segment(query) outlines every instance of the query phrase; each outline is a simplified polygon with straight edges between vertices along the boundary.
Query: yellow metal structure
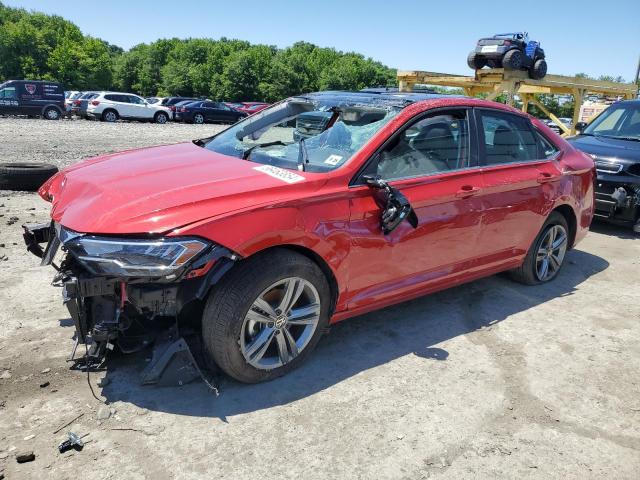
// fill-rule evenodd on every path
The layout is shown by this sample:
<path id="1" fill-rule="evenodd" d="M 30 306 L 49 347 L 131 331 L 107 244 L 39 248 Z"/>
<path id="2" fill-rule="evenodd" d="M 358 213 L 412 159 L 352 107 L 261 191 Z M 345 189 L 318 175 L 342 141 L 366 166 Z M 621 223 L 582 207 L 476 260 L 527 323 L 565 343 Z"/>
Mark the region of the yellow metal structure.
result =
<path id="1" fill-rule="evenodd" d="M 547 75 L 541 80 L 530 79 L 526 71 L 513 71 L 502 69 L 484 69 L 476 71 L 474 76 L 461 76 L 441 73 L 421 71 L 398 71 L 397 75 L 400 91 L 410 92 L 415 84 L 441 86 L 462 88 L 467 96 L 474 96 L 480 93 L 488 93 L 487 100 L 493 100 L 504 91 L 507 95 L 508 103 L 513 105 L 513 95 L 518 95 L 523 103 L 522 110 L 526 112 L 531 103 L 542 111 L 561 128 L 565 135 L 576 133 L 573 127 L 569 129 L 534 97 L 535 94 L 550 94 L 573 95 L 575 102 L 573 117 L 573 126 L 579 121 L 580 108 L 586 95 L 591 94 L 620 97 L 631 99 L 636 97 L 638 88 L 635 84 L 594 80 L 585 78 L 556 75 Z"/>

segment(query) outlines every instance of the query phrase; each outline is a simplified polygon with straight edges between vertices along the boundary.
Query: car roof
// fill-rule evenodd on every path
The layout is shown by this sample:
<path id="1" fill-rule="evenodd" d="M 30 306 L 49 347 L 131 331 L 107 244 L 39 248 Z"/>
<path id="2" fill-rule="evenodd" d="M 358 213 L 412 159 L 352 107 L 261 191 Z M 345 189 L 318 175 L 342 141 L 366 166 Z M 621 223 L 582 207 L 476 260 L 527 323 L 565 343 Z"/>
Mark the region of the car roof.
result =
<path id="1" fill-rule="evenodd" d="M 404 107 L 410 104 L 421 101 L 455 97 L 459 98 L 459 95 L 452 95 L 425 93 L 406 92 L 384 92 L 376 93 L 369 91 L 364 92 L 342 91 L 325 91 L 299 95 L 292 98 L 304 98 L 312 101 L 327 102 L 341 102 L 365 105 L 386 107 L 389 106 Z"/>

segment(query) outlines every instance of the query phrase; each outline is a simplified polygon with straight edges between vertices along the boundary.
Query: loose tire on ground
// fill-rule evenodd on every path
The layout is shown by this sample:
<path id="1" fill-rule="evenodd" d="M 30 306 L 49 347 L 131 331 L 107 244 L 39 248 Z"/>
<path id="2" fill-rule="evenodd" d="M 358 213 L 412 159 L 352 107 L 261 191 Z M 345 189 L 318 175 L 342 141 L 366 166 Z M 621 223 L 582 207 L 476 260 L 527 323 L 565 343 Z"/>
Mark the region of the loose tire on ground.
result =
<path id="1" fill-rule="evenodd" d="M 547 72 L 547 65 L 545 59 L 537 59 L 534 63 L 530 70 L 530 77 L 533 79 L 540 79 L 544 78 Z"/>
<path id="2" fill-rule="evenodd" d="M 467 61 L 468 65 L 471 69 L 476 70 L 483 68 L 487 63 L 486 59 L 477 55 L 476 52 L 471 52 L 468 56 Z"/>
<path id="3" fill-rule="evenodd" d="M 58 172 L 58 168 L 54 165 L 42 163 L 0 163 L 0 190 L 33 191 L 37 191 L 43 183 L 53 175 Z"/>
<path id="4" fill-rule="evenodd" d="M 534 285 L 548 282 L 556 278 L 564 263 L 565 254 L 568 249 L 569 235 L 569 228 L 566 220 L 564 216 L 558 212 L 552 212 L 547 219 L 538 235 L 532 244 L 527 254 L 523 263 L 520 267 L 509 272 L 514 280 L 527 285 Z M 537 261 L 539 253 L 544 247 L 543 243 L 549 230 L 558 225 L 564 230 L 565 238 L 564 250 L 562 254 L 560 265 L 552 276 L 546 279 L 540 279 L 537 273 Z"/>
<path id="5" fill-rule="evenodd" d="M 522 52 L 516 49 L 512 49 L 505 54 L 502 60 L 502 64 L 505 69 L 513 70 L 517 70 L 521 69 L 523 61 L 523 56 Z"/>
<path id="6" fill-rule="evenodd" d="M 242 261 L 230 271 L 210 293 L 203 313 L 202 324 L 204 345 L 208 359 L 233 378 L 244 383 L 256 383 L 273 379 L 287 373 L 301 364 L 312 351 L 327 328 L 329 317 L 330 289 L 326 278 L 318 266 L 305 256 L 286 249 L 273 249 Z M 308 339 L 306 345 L 291 360 L 276 368 L 265 369 L 257 368 L 249 363 L 244 355 L 241 335 L 245 335 L 246 322 L 250 312 L 264 293 L 276 282 L 294 277 L 301 279 L 313 286 L 320 302 L 315 329 Z M 265 322 L 263 328 L 268 328 Z M 276 341 L 275 348 L 279 346 Z"/>

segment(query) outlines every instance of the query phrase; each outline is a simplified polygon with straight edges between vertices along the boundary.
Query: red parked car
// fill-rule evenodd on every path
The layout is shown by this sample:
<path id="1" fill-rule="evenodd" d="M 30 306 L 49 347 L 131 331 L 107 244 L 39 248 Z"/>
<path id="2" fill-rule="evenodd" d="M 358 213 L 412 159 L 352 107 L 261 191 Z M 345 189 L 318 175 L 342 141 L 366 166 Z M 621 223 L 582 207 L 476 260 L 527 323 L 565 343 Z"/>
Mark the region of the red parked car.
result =
<path id="1" fill-rule="evenodd" d="M 40 190 L 40 195 L 52 204 L 52 227 L 30 228 L 24 233 L 28 246 L 49 265 L 58 249 L 63 246 L 57 281 L 64 286 L 64 299 L 76 324 L 79 340 L 88 342 L 96 359 L 115 346 L 129 352 L 136 340 L 171 322 L 200 329 L 209 361 L 242 382 L 262 382 L 288 372 L 306 358 L 331 323 L 499 272 L 510 271 L 516 280 L 535 285 L 557 278 L 567 251 L 586 235 L 594 212 L 594 163 L 536 119 L 501 104 L 474 99 L 423 94 L 323 92 L 289 98 L 208 139 L 106 155 L 79 163 L 53 176 Z M 296 116 L 313 111 L 331 112 L 332 117 L 321 134 L 293 141 Z M 49 242 L 43 254 L 38 243 Z"/>
<path id="2" fill-rule="evenodd" d="M 259 112 L 270 106 L 271 105 L 263 102 L 241 102 L 237 103 L 225 103 L 230 107 L 249 115 Z"/>

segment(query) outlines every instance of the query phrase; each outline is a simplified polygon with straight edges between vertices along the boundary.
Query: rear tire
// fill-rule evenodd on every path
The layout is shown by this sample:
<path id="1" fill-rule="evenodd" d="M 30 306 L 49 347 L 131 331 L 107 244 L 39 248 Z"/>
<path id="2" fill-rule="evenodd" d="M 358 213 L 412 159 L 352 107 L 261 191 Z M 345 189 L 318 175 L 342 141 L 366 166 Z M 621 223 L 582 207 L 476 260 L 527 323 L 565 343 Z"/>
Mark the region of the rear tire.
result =
<path id="1" fill-rule="evenodd" d="M 483 57 L 479 56 L 475 51 L 472 51 L 468 56 L 467 61 L 468 65 L 471 69 L 476 70 L 483 68 L 487 63 L 487 60 Z"/>
<path id="2" fill-rule="evenodd" d="M 43 183 L 56 173 L 58 172 L 58 167 L 54 165 L 43 163 L 0 163 L 0 190 L 31 191 L 37 191 Z"/>
<path id="3" fill-rule="evenodd" d="M 45 109 L 43 113 L 43 118 L 47 120 L 59 120 L 61 117 L 61 113 L 57 108 L 53 107 L 50 106 Z"/>
<path id="4" fill-rule="evenodd" d="M 518 282 L 529 285 L 534 285 L 548 282 L 556 278 L 564 263 L 565 254 L 568 249 L 569 235 L 569 228 L 566 220 L 564 216 L 558 212 L 554 211 L 549 215 L 540 232 L 532 244 L 528 252 L 522 265 L 518 268 L 510 271 L 511 277 Z M 546 256 L 547 268 L 548 276 L 540 275 L 544 270 L 545 255 Z M 546 255 L 551 247 L 552 255 Z M 554 243 L 558 243 L 558 248 L 553 248 Z M 552 234 L 554 231 L 556 234 L 554 238 Z M 549 244 L 550 237 L 553 244 Z M 553 269 L 552 273 L 549 269 Z"/>
<path id="5" fill-rule="evenodd" d="M 118 114 L 115 110 L 109 109 L 103 112 L 101 116 L 101 120 L 107 122 L 111 123 L 115 122 L 119 119 L 119 115 Z"/>
<path id="6" fill-rule="evenodd" d="M 545 59 L 537 59 L 530 70 L 530 77 L 533 79 L 540 79 L 544 78 L 547 72 L 547 65 Z"/>
<path id="7" fill-rule="evenodd" d="M 207 357 L 228 375 L 243 383 L 256 383 L 273 379 L 287 373 L 302 363 L 315 347 L 328 324 L 329 316 L 330 291 L 326 277 L 315 263 L 303 255 L 284 249 L 275 249 L 242 261 L 230 271 L 210 293 L 202 316 L 203 339 Z M 297 292 L 300 287 L 302 291 L 294 302 L 283 307 L 286 291 Z M 261 314 L 268 311 L 272 314 Z M 286 343 L 287 347 L 280 349 Z"/>
<path id="8" fill-rule="evenodd" d="M 198 113 L 196 113 L 193 118 L 193 123 L 196 124 L 204 124 L 204 117 L 202 114 Z"/>
<path id="9" fill-rule="evenodd" d="M 521 70 L 523 63 L 523 56 L 522 52 L 516 49 L 512 49 L 507 52 L 503 57 L 502 64 L 505 69 L 514 70 Z"/>

